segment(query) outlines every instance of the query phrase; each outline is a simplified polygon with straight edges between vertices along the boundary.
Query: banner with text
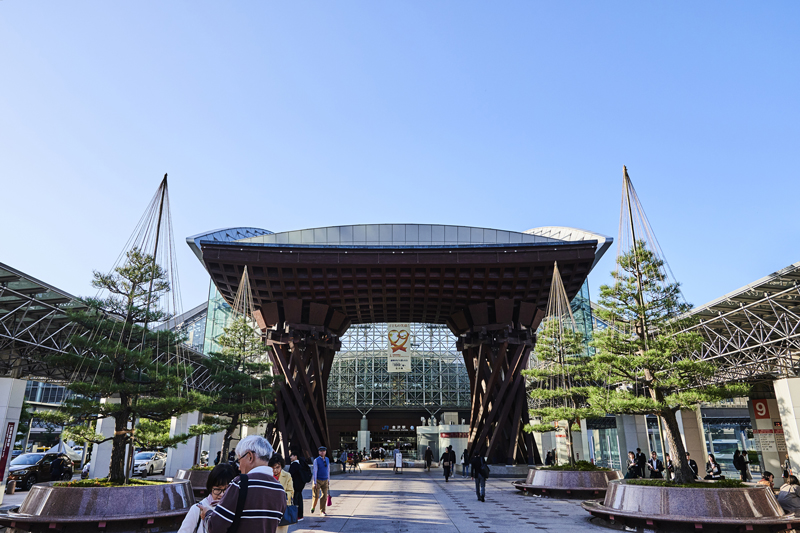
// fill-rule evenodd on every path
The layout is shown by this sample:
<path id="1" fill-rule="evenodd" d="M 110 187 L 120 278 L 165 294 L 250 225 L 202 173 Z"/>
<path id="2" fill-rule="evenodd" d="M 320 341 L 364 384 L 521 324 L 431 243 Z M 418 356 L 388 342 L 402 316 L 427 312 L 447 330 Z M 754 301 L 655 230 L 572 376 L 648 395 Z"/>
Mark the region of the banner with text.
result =
<path id="1" fill-rule="evenodd" d="M 388 373 L 411 372 L 411 341 L 410 324 L 406 323 L 387 323 L 388 333 Z"/>

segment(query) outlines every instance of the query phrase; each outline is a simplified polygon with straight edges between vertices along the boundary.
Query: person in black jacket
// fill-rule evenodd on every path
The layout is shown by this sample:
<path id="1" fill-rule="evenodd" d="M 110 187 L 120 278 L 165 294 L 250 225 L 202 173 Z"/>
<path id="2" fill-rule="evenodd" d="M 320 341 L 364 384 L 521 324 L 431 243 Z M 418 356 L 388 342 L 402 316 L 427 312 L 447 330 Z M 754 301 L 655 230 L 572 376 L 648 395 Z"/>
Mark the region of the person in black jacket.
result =
<path id="1" fill-rule="evenodd" d="M 645 477 L 646 467 L 647 463 L 647 459 L 645 455 L 640 448 L 636 448 L 636 459 L 637 465 L 639 469 L 640 475 L 641 477 Z"/>
<path id="2" fill-rule="evenodd" d="M 664 467 L 662 461 L 658 459 L 655 451 L 651 451 L 651 458 L 648 464 L 648 469 L 650 472 L 650 478 L 655 479 L 663 479 L 663 475 Z"/>
<path id="3" fill-rule="evenodd" d="M 627 469 L 625 479 L 634 479 L 642 477 L 642 473 L 639 469 L 638 463 L 635 453 L 629 450 L 628 454 Z"/>
<path id="4" fill-rule="evenodd" d="M 298 521 L 303 520 L 303 490 L 306 484 L 302 479 L 301 468 L 299 461 L 300 453 L 296 450 L 292 450 L 290 453 L 290 459 L 291 463 L 289 468 L 289 472 L 292 477 L 294 494 L 292 503 L 297 506 L 298 512 Z"/>
<path id="5" fill-rule="evenodd" d="M 471 477 L 475 480 L 476 492 L 478 501 L 485 502 L 485 490 L 486 478 L 483 474 L 483 468 L 486 464 L 484 458 L 478 455 L 477 455 L 470 461 L 471 473 Z"/>
<path id="6" fill-rule="evenodd" d="M 686 451 L 686 458 L 689 466 L 693 472 L 696 480 L 698 477 L 698 471 L 699 473 L 697 462 L 690 458 L 690 453 Z"/>
<path id="7" fill-rule="evenodd" d="M 428 446 L 424 454 L 424 457 L 426 468 L 430 473 L 430 470 L 433 458 L 433 453 L 430 447 L 431 446 Z"/>
<path id="8" fill-rule="evenodd" d="M 445 450 L 440 460 L 442 465 L 446 482 L 448 482 L 452 471 L 451 469 L 454 468 L 454 453 L 453 455 L 453 459 L 451 459 L 451 453 L 449 445 Z"/>

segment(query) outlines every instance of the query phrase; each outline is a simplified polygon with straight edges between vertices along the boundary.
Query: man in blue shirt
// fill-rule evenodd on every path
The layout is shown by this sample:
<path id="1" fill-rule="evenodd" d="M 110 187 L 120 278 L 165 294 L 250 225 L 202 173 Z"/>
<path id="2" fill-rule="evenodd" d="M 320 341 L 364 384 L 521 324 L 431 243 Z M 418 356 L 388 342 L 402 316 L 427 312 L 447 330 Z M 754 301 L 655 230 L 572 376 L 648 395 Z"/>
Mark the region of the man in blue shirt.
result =
<path id="1" fill-rule="evenodd" d="M 312 482 L 313 486 L 312 490 L 315 502 L 318 497 L 320 501 L 320 509 L 322 516 L 327 516 L 326 512 L 326 508 L 329 491 L 330 467 L 329 461 L 326 457 L 327 448 L 323 446 L 319 448 L 319 456 L 314 460 L 312 470 Z M 311 513 L 315 511 L 315 505 L 312 505 Z"/>

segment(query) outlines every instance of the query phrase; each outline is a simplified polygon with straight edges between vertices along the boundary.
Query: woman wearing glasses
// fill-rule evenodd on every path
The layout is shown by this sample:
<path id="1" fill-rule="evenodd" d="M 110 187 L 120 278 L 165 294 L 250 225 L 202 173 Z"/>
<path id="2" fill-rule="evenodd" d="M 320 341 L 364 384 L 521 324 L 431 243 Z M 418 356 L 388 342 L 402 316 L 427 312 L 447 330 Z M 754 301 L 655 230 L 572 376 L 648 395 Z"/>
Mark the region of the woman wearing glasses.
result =
<path id="1" fill-rule="evenodd" d="M 206 533 L 206 527 L 205 522 L 201 520 L 201 513 L 204 508 L 208 510 L 213 509 L 222 498 L 229 484 L 236 475 L 234 468 L 228 463 L 221 463 L 213 468 L 210 472 L 206 486 L 209 493 L 207 497 L 197 504 L 192 506 L 188 512 L 178 532 L 179 533 Z"/>

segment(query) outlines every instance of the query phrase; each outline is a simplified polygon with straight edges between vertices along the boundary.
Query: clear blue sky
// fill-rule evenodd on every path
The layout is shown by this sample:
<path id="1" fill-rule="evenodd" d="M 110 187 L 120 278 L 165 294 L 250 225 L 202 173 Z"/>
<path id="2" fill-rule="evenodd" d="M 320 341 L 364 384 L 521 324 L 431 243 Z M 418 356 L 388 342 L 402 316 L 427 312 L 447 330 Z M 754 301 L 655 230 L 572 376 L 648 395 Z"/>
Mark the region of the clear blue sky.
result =
<path id="1" fill-rule="evenodd" d="M 327 225 L 374 222 L 448 223 L 520 230 L 546 225 L 574 226 L 617 237 L 622 164 L 626 164 L 664 251 L 690 302 L 698 305 L 799 260 L 797 209 L 800 129 L 800 3 L 794 2 L 477 2 L 464 1 L 320 2 L 54 2 L 3 0 L 0 7 L 0 260 L 77 295 L 91 294 L 91 269 L 110 269 L 165 172 L 169 175 L 185 310 L 207 297 L 208 277 L 183 241 L 186 236 L 219 227 L 254 226 L 276 231 Z M 594 295 L 612 267 L 614 247 L 590 278 Z M 394 211 L 398 201 L 408 202 L 406 211 Z"/>

